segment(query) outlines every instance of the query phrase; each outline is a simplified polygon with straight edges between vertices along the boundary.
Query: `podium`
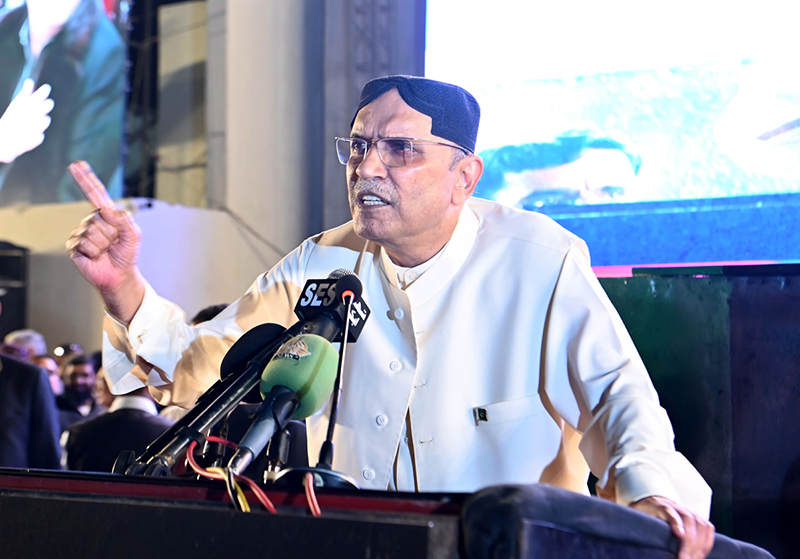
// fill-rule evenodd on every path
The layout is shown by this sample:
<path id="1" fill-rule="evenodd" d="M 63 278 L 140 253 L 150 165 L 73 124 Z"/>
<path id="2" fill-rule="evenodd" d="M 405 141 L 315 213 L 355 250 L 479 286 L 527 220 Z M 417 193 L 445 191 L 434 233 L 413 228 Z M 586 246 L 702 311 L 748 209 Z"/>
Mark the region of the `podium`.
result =
<path id="1" fill-rule="evenodd" d="M 275 515 L 259 509 L 247 514 L 233 509 L 222 484 L 186 479 L 0 469 L 0 557 L 77 559 L 208 558 L 268 557 L 272 559 L 337 558 L 391 559 L 431 559 L 548 558 L 667 559 L 676 555 L 677 541 L 665 522 L 619 505 L 540 484 L 490 487 L 473 494 L 417 494 L 320 488 L 316 494 L 323 516 L 311 517 L 302 489 L 267 486 L 265 490 L 279 512 Z M 762 549 L 718 535 L 710 559 L 775 559 Z M 249 493 L 248 501 L 256 503 L 255 496 Z"/>
<path id="2" fill-rule="evenodd" d="M 274 559 L 326 558 L 427 558 L 446 559 L 460 557 L 458 546 L 459 511 L 466 494 L 418 494 L 332 490 L 317 490 L 322 516 L 314 519 L 308 510 L 303 490 L 267 486 L 266 492 L 278 510 L 277 516 L 258 508 L 254 494 L 246 495 L 254 510 L 250 514 L 234 511 L 222 484 L 192 479 L 124 477 L 120 475 L 0 469 L 0 556 L 33 559 L 112 558 L 116 559 L 167 558 L 244 558 L 267 557 Z"/>

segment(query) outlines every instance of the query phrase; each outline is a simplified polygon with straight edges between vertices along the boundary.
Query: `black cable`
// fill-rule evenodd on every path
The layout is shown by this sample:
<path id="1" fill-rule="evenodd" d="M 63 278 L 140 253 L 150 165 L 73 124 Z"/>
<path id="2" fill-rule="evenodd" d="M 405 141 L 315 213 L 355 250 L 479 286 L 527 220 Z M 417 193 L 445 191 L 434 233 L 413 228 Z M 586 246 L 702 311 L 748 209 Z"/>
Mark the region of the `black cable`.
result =
<path id="1" fill-rule="evenodd" d="M 235 484 L 234 476 L 233 471 L 229 468 L 225 468 L 226 476 L 226 488 L 229 496 L 235 509 L 240 512 L 244 512 L 238 499 Z"/>

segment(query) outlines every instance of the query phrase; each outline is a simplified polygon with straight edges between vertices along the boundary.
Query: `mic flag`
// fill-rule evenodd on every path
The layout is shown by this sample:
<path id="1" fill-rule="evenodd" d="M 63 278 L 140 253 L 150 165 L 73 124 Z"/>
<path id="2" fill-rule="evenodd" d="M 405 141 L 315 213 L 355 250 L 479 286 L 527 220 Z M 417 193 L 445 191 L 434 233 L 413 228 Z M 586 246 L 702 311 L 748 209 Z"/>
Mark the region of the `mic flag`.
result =
<path id="1" fill-rule="evenodd" d="M 353 296 L 353 302 L 348 317 L 350 325 L 347 341 L 351 343 L 356 342 L 371 311 L 362 297 L 361 283 L 352 272 L 346 272 L 336 278 L 338 270 L 328 278 L 321 280 L 312 279 L 307 281 L 295 307 L 294 312 L 301 320 L 310 321 L 321 315 L 326 315 L 335 319 L 340 326 L 339 331 L 331 342 L 342 342 L 342 334 L 345 318 L 346 308 L 338 294 L 349 290 Z"/>

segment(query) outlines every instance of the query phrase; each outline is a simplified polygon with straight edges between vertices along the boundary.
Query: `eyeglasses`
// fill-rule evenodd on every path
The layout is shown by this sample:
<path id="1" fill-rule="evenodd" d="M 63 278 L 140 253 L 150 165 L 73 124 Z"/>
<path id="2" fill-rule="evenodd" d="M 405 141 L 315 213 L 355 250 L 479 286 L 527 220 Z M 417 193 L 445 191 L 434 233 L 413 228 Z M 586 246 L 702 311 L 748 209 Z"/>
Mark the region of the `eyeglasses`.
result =
<path id="1" fill-rule="evenodd" d="M 457 149 L 471 156 L 469 151 L 459 145 L 413 138 L 384 138 L 372 141 L 361 138 L 347 137 L 336 137 L 336 143 L 338 158 L 341 164 L 358 166 L 364 159 L 370 147 L 376 145 L 380 159 L 386 167 L 401 167 L 411 164 L 418 153 L 414 144 L 439 145 Z"/>

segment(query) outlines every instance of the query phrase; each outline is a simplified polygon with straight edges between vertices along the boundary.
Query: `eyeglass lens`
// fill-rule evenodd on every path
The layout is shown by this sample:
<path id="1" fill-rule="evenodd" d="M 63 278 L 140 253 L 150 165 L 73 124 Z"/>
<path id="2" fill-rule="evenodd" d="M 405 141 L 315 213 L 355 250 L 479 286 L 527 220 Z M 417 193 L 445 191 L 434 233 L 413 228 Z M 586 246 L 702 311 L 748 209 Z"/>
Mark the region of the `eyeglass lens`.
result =
<path id="1" fill-rule="evenodd" d="M 369 145 L 373 144 L 377 147 L 381 161 L 388 167 L 400 167 L 410 163 L 413 156 L 413 145 L 410 139 L 382 139 L 372 142 L 357 138 L 339 138 L 337 142 L 337 150 L 339 159 L 342 164 L 359 165 L 365 157 Z"/>

